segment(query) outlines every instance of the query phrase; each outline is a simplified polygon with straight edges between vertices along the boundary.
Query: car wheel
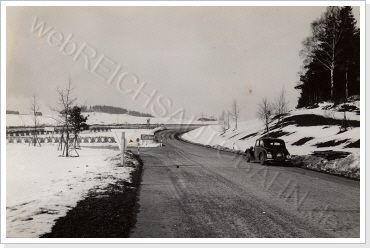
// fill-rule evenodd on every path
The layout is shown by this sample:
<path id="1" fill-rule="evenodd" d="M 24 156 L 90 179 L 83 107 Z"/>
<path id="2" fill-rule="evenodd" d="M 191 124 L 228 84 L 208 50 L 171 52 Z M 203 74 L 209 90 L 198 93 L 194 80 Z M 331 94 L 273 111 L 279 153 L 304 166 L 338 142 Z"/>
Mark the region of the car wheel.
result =
<path id="1" fill-rule="evenodd" d="M 265 165 L 266 163 L 266 157 L 264 153 L 261 153 L 259 159 L 260 159 L 260 163 L 261 165 Z"/>

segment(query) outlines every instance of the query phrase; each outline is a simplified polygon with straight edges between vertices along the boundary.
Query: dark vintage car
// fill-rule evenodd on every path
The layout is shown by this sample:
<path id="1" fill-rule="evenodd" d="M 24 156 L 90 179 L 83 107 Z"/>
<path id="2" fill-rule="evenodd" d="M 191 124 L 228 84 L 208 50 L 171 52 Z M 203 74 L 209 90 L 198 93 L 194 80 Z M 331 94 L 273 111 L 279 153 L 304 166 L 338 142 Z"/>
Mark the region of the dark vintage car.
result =
<path id="1" fill-rule="evenodd" d="M 290 154 L 286 148 L 284 140 L 275 138 L 270 138 L 264 137 L 266 138 L 261 138 L 256 141 L 255 146 L 250 148 L 245 151 L 246 155 L 247 162 L 253 161 L 260 162 L 262 165 L 268 163 L 283 163 L 290 162 L 291 157 Z"/>

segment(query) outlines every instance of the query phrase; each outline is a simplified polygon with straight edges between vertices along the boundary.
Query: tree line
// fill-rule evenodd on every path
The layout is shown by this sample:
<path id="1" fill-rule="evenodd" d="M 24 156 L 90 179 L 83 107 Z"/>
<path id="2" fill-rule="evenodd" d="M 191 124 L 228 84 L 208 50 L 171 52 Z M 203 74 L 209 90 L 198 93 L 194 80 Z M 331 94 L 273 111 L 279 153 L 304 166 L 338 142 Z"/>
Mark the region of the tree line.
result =
<path id="1" fill-rule="evenodd" d="M 134 111 L 119 107 L 110 106 L 102 105 L 96 105 L 92 106 L 89 106 L 89 108 L 86 106 L 81 106 L 81 111 L 84 112 L 95 112 L 93 111 L 106 113 L 113 114 L 127 114 L 132 116 L 145 117 L 153 117 L 151 114 L 138 112 L 139 111 Z"/>
<path id="2" fill-rule="evenodd" d="M 19 111 L 6 110 L 6 114 L 14 114 L 19 115 Z"/>
<path id="3" fill-rule="evenodd" d="M 347 101 L 350 96 L 360 94 L 360 29 L 356 27 L 356 21 L 352 11 L 352 7 L 348 6 L 342 7 L 335 6 L 333 7 L 328 7 L 324 13 L 316 20 L 311 23 L 311 35 L 302 42 L 303 48 L 299 54 L 304 60 L 300 76 L 300 80 L 295 89 L 302 90 L 298 101 L 297 108 L 311 106 L 321 101 L 331 101 L 336 104 Z"/>

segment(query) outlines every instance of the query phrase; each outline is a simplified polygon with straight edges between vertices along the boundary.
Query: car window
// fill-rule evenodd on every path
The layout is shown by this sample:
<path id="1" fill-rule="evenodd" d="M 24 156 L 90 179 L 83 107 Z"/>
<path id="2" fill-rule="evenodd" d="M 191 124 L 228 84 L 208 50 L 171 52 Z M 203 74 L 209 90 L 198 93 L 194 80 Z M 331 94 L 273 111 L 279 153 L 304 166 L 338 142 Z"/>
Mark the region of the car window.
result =
<path id="1" fill-rule="evenodd" d="M 257 140 L 255 146 L 258 147 L 259 145 L 259 140 Z"/>
<path id="2" fill-rule="evenodd" d="M 262 140 L 260 140 L 260 146 L 263 147 L 264 147 L 264 141 Z"/>
<path id="3" fill-rule="evenodd" d="M 284 148 L 285 146 L 284 142 L 280 141 L 272 141 L 268 142 L 268 147 L 273 148 Z"/>

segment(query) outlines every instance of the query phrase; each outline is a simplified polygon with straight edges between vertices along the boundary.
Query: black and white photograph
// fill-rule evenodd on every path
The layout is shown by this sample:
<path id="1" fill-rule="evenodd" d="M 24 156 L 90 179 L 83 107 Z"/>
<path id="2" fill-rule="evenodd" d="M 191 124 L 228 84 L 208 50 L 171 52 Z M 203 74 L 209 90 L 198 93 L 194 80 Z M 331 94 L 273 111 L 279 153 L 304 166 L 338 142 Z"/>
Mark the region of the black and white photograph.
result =
<path id="1" fill-rule="evenodd" d="M 191 242 L 228 243 L 271 242 L 318 243 L 322 242 L 359 243 L 365 240 L 364 148 L 365 140 L 364 13 L 365 1 L 311 2 L 236 2 L 184 3 L 94 2 L 3 2 L 1 8 L 2 27 L 1 110 L 2 243 L 107 242 L 123 243 L 136 242 Z"/>

